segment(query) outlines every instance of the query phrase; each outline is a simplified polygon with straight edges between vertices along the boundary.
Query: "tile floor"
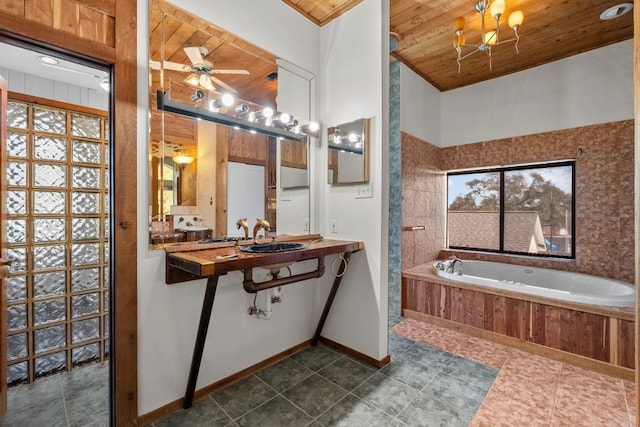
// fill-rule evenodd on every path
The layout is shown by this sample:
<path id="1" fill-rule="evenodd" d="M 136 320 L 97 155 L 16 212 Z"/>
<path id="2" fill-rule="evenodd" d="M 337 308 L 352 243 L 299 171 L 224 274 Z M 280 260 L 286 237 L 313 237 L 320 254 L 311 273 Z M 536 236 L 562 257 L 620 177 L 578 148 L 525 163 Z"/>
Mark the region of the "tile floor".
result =
<path id="1" fill-rule="evenodd" d="M 599 374 L 478 338 L 410 319 L 397 319 L 392 323 L 389 343 L 392 363 L 378 370 L 322 345 L 299 353 L 194 403 L 192 409 L 179 411 L 154 423 L 154 427 L 169 426 L 350 426 L 468 426 L 567 426 L 636 426 L 636 391 L 634 383 Z M 103 364 L 43 380 L 35 386 L 23 386 L 9 391 L 9 411 L 0 426 L 108 426 L 108 364 Z"/>
<path id="2" fill-rule="evenodd" d="M 196 402 L 191 409 L 179 411 L 155 423 L 155 427 L 170 426 L 362 426 L 467 426 L 486 395 L 499 370 L 411 340 L 392 333 L 390 344 L 394 356 L 392 363 L 378 371 L 326 346 L 312 347 L 208 396 Z"/>
<path id="3" fill-rule="evenodd" d="M 607 426 L 636 426 L 636 389 L 634 383 L 587 370 L 450 330 L 434 326 L 415 320 L 407 319 L 392 327 L 391 332 L 428 345 L 444 349 L 458 356 L 501 369 L 469 426 L 513 426 L 517 425 L 538 426 Z"/>
<path id="4" fill-rule="evenodd" d="M 25 385 L 9 389 L 8 396 L 8 409 L 6 414 L 0 422 L 0 427 L 44 427 L 106 427 L 109 423 L 109 374 L 108 363 L 101 363 L 84 367 L 72 372 L 50 377 L 42 380 L 33 385 Z"/>

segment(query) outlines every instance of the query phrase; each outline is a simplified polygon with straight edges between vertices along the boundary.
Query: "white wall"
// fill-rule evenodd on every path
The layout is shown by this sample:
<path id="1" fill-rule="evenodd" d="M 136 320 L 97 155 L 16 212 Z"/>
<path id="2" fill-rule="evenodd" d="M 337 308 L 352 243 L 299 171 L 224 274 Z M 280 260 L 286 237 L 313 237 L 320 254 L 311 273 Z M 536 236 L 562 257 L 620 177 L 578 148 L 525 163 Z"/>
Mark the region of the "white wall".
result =
<path id="1" fill-rule="evenodd" d="M 629 40 L 541 66 L 481 83 L 442 93 L 442 132 L 440 146 L 450 146 L 570 128 L 629 119 L 633 119 L 633 40 Z"/>
<path id="2" fill-rule="evenodd" d="M 441 120 L 442 116 L 441 107 L 442 93 L 432 86 L 421 77 L 402 63 L 400 65 L 400 98 L 401 102 L 400 115 L 400 130 L 424 141 L 437 145 L 441 145 Z"/>
<path id="3" fill-rule="evenodd" d="M 321 29 L 321 116 L 325 128 L 361 118 L 371 118 L 370 169 L 373 198 L 355 199 L 357 186 L 328 186 L 327 181 L 327 135 L 323 133 L 321 153 L 318 166 L 319 174 L 321 232 L 326 237 L 365 241 L 365 251 L 354 254 L 324 330 L 324 336 L 377 359 L 387 355 L 387 303 L 388 285 L 387 258 L 388 232 L 383 213 L 386 208 L 384 194 L 388 185 L 384 167 L 384 154 L 388 145 L 388 131 L 383 116 L 389 114 L 384 109 L 383 90 L 384 70 L 388 70 L 388 55 L 381 52 L 388 38 L 388 1 L 371 0 L 362 3 Z M 329 269 L 328 273 L 321 280 L 322 286 L 318 287 L 318 301 L 324 301 L 334 274 Z M 331 233 L 331 220 L 336 220 L 338 233 Z M 327 258 L 327 266 L 331 266 L 332 258 Z"/>
<path id="4" fill-rule="evenodd" d="M 138 334 L 139 414 L 145 414 L 183 396 L 206 282 L 202 280 L 167 286 L 164 279 L 164 250 L 150 251 L 147 246 L 148 192 L 148 71 L 148 52 L 144 43 L 139 43 L 138 54 L 138 260 Z M 243 291 L 241 273 L 236 272 L 223 276 L 220 280 L 197 387 L 203 387 L 307 340 L 312 336 L 317 319 L 310 316 L 318 305 L 311 281 L 289 285 L 284 289 L 283 303 L 275 305 L 272 319 L 267 321 L 245 314 L 252 296 Z M 215 7 L 206 2 L 180 0 L 172 3 L 195 12 L 205 19 L 217 24 L 252 42 L 317 74 L 319 39 L 320 30 L 287 7 L 279 0 L 263 0 L 256 2 L 229 0 L 216 2 Z M 148 14 L 146 0 L 138 4 L 138 40 L 148 40 Z M 312 261 L 294 264 L 293 273 L 312 270 L 316 264 Z"/>
<path id="5" fill-rule="evenodd" d="M 64 82 L 57 81 L 10 69 L 0 67 L 0 75 L 4 76 L 7 80 L 10 91 L 39 97 L 81 106 L 98 109 L 105 111 L 109 108 L 109 94 L 102 90 L 92 89 Z"/>

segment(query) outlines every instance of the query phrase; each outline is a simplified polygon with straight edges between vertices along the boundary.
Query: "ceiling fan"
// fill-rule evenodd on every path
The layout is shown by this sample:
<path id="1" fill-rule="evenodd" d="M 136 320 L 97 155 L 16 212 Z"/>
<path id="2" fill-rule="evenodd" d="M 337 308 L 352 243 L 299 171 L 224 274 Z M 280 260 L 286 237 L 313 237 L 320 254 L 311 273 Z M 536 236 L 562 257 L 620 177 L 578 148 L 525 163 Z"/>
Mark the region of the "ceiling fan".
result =
<path id="1" fill-rule="evenodd" d="M 226 91 L 237 94 L 236 90 L 215 76 L 215 74 L 226 74 L 247 75 L 250 73 L 246 70 L 232 69 L 214 69 L 212 63 L 204 59 L 209 53 L 209 50 L 205 47 L 188 47 L 183 48 L 191 63 L 189 64 L 184 64 L 168 61 L 162 63 L 164 69 L 182 72 L 187 72 L 191 73 L 183 80 L 188 84 L 195 86 L 200 86 L 209 91 L 215 91 L 214 83 L 225 89 Z M 151 60 L 150 67 L 155 70 L 161 69 L 161 62 Z"/>

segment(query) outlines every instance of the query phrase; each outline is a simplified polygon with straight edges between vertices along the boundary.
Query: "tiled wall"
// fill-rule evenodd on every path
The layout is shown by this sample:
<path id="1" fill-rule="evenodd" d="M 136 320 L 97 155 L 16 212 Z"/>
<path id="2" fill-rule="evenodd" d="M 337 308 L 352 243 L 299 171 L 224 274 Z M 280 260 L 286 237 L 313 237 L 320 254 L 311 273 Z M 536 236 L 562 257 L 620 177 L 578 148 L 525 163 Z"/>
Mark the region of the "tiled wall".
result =
<path id="1" fill-rule="evenodd" d="M 581 272 L 613 278 L 634 283 L 634 190 L 633 186 L 634 156 L 634 123 L 630 120 L 452 147 L 440 149 L 403 133 L 402 139 L 403 169 L 403 226 L 419 220 L 433 220 L 425 233 L 403 231 L 403 269 L 438 257 L 433 255 L 434 247 L 444 247 L 444 209 L 446 189 L 444 181 L 438 170 L 493 166 L 576 158 L 576 262 L 563 262 L 503 256 L 505 261 Z M 495 259 L 495 256 L 481 255 L 477 257 Z"/>
<path id="2" fill-rule="evenodd" d="M 401 157 L 400 106 L 400 63 L 396 61 L 390 64 L 389 109 L 390 113 L 389 124 L 389 278 L 389 322 L 394 325 L 400 319 L 401 309 L 400 301 L 401 285 L 401 254 L 402 248 L 401 225 L 401 211 L 402 207 L 401 198 L 402 185 L 401 176 L 402 161 Z"/>
<path id="3" fill-rule="evenodd" d="M 403 132 L 402 137 L 402 226 L 425 226 L 425 230 L 408 231 L 402 230 L 402 269 L 422 264 L 437 258 L 440 250 L 445 246 L 446 185 L 446 178 L 441 165 L 442 149 Z"/>

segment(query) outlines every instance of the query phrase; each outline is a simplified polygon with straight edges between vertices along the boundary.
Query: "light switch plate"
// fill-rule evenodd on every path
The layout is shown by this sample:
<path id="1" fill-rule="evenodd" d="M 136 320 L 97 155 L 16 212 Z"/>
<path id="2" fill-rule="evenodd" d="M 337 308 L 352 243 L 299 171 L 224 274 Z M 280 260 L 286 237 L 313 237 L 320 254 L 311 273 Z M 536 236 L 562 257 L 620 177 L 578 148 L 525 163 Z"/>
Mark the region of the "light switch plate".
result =
<path id="1" fill-rule="evenodd" d="M 373 196 L 372 187 L 372 183 L 368 183 L 364 184 L 357 187 L 356 194 L 355 198 L 358 199 L 368 198 L 372 198 Z"/>

